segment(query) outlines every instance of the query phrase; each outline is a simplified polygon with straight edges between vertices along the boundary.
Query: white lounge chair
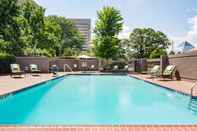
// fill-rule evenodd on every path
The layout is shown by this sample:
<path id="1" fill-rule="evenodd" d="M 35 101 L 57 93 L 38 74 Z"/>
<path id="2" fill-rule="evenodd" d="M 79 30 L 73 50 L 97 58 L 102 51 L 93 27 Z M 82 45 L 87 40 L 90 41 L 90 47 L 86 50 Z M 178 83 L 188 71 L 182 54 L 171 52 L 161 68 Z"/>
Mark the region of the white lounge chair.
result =
<path id="1" fill-rule="evenodd" d="M 20 77 L 21 78 L 25 76 L 23 75 L 25 72 L 21 70 L 20 65 L 18 64 L 12 64 L 10 65 L 11 69 L 11 77 Z"/>

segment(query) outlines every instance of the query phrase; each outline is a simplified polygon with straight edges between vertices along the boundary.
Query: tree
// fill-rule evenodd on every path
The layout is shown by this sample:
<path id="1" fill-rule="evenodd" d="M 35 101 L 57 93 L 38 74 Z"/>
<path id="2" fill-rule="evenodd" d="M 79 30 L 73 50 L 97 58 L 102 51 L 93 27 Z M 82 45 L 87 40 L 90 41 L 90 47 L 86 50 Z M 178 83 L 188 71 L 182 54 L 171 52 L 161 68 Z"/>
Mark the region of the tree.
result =
<path id="1" fill-rule="evenodd" d="M 0 52 L 11 54 L 18 56 L 20 55 L 35 56 L 45 55 L 50 57 L 53 56 L 57 56 L 64 55 L 64 49 L 67 48 L 73 52 L 78 53 L 84 43 L 82 36 L 77 29 L 72 21 L 65 18 L 64 17 L 52 16 L 45 17 L 45 9 L 40 6 L 33 0 L 0 0 Z"/>
<path id="2" fill-rule="evenodd" d="M 119 45 L 118 43 L 120 42 L 118 38 L 107 36 L 103 37 L 98 39 L 100 40 L 95 40 L 97 41 L 93 43 L 95 43 L 95 52 L 96 56 L 100 56 L 99 57 L 107 59 L 107 60 L 111 58 L 115 58 L 118 55 L 119 51 L 118 53 L 119 49 Z"/>
<path id="3" fill-rule="evenodd" d="M 61 30 L 61 32 L 59 32 L 60 36 L 60 43 L 59 54 L 57 55 L 62 55 L 66 54 L 64 53 L 65 48 L 70 48 L 67 50 L 73 50 L 73 52 L 77 51 L 82 49 L 82 45 L 85 43 L 83 38 L 81 34 L 78 30 L 74 24 L 71 20 L 67 19 L 64 17 L 52 16 L 48 16 L 48 20 L 49 19 L 60 26 Z"/>
<path id="4" fill-rule="evenodd" d="M 103 7 L 103 9 L 97 12 L 97 14 L 98 18 L 96 22 L 96 26 L 94 30 L 95 36 L 94 43 L 95 49 L 94 49 L 96 56 L 107 59 L 113 58 L 117 56 L 118 54 L 119 49 L 119 45 L 120 41 L 117 36 L 120 32 L 122 30 L 123 20 L 123 19 L 119 11 L 120 10 L 117 10 L 113 7 Z"/>
<path id="5" fill-rule="evenodd" d="M 69 48 L 64 48 L 64 52 L 63 56 L 78 56 L 80 54 L 80 50 Z"/>
<path id="6" fill-rule="evenodd" d="M 156 49 L 155 50 L 151 52 L 150 57 L 152 59 L 156 58 L 160 58 L 162 56 L 166 56 L 167 54 L 167 53 L 164 49 L 160 48 Z"/>
<path id="7" fill-rule="evenodd" d="M 44 27 L 43 31 L 41 35 L 41 39 L 39 45 L 38 43 L 37 48 L 46 49 L 52 56 L 56 56 L 57 55 L 60 48 L 61 34 L 62 31 L 60 25 L 48 17 L 45 17 L 44 22 Z"/>
<path id="8" fill-rule="evenodd" d="M 20 27 L 19 27 L 17 22 L 18 22 L 19 13 L 18 9 L 19 7 L 17 4 L 17 0 L 1 0 L 0 3 L 0 36 L 1 46 L 0 44 L 1 51 L 7 52 L 11 54 L 21 54 L 23 46 L 19 41 L 20 31 Z"/>
<path id="9" fill-rule="evenodd" d="M 166 50 L 169 46 L 171 44 L 169 40 L 165 34 L 159 31 L 155 31 L 154 29 L 150 28 L 137 28 L 133 30 L 133 31 L 130 35 L 130 40 L 132 48 L 134 53 L 134 57 L 137 58 L 150 58 L 150 56 L 153 51 L 157 53 L 161 53 L 162 54 L 153 55 L 158 57 L 163 54 L 164 51 L 166 54 Z"/>
<path id="10" fill-rule="evenodd" d="M 36 4 L 33 0 L 1 0 L 0 3 L 0 17 L 3 19 L 0 19 L 0 36 L 1 42 L 2 44 L 0 46 L 3 51 L 10 54 L 19 55 L 24 55 L 24 51 L 28 48 L 34 48 L 39 42 L 41 35 L 41 33 L 43 30 L 44 9 Z"/>
<path id="11" fill-rule="evenodd" d="M 122 39 L 120 43 L 119 57 L 122 58 L 126 59 L 127 60 L 131 60 L 129 59 L 133 58 L 134 54 L 132 53 L 134 53 L 132 48 L 131 43 L 128 39 Z"/>
<path id="12" fill-rule="evenodd" d="M 40 42 L 44 28 L 44 17 L 45 9 L 44 9 L 35 2 L 36 1 L 30 0 L 21 0 L 19 1 L 20 9 L 20 14 L 21 20 L 22 18 L 24 22 L 22 22 L 21 27 L 21 29 L 23 29 L 22 37 L 24 37 L 26 38 L 24 42 L 27 43 L 28 43 L 28 48 L 37 48 L 37 47 Z"/>

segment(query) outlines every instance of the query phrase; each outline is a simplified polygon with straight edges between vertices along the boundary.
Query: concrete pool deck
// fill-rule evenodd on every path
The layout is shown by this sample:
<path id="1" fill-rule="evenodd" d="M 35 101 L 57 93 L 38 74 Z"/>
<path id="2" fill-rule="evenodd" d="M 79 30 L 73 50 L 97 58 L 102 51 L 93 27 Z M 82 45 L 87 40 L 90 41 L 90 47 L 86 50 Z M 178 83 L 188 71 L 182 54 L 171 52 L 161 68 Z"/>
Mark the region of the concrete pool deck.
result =
<path id="1" fill-rule="evenodd" d="M 191 89 L 195 83 L 195 81 L 193 80 L 189 80 L 183 79 L 180 81 L 175 80 L 171 80 L 160 78 L 151 78 L 150 75 L 142 74 L 130 74 L 130 76 L 143 80 L 147 82 L 148 82 L 159 85 L 163 87 L 164 87 L 180 92 L 186 94 L 191 95 Z M 197 96 L 197 84 L 195 89 L 194 87 L 194 90 L 193 95 L 196 96 Z"/>
<path id="2" fill-rule="evenodd" d="M 52 76 L 52 74 L 47 73 L 45 74 L 40 74 L 40 76 L 33 76 L 30 74 L 25 74 L 24 78 L 13 78 L 8 75 L 2 76 L 0 76 L 0 96 L 14 92 L 19 90 L 24 89 L 36 84 L 41 83 L 48 80 L 56 78 Z M 61 72 L 57 75 L 62 76 L 66 74 L 66 73 Z"/>

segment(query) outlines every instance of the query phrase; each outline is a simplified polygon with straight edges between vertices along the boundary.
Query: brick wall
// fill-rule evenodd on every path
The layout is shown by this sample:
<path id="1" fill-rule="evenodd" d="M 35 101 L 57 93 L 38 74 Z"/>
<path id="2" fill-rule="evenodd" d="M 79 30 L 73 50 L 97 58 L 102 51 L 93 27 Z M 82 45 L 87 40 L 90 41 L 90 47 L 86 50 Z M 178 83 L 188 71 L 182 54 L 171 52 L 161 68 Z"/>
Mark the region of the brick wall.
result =
<path id="1" fill-rule="evenodd" d="M 86 71 L 86 70 L 91 71 L 95 71 L 99 70 L 99 63 L 98 59 L 80 59 L 79 62 L 79 70 Z M 83 67 L 83 63 L 86 63 L 88 65 L 85 67 Z M 92 65 L 94 65 L 94 68 L 91 68 Z"/>
<path id="2" fill-rule="evenodd" d="M 156 65 L 160 65 L 160 59 L 148 59 L 147 62 L 147 68 L 148 70 L 151 69 Z"/>
<path id="3" fill-rule="evenodd" d="M 135 71 L 138 72 L 148 71 L 152 69 L 155 65 L 160 65 L 160 61 L 161 63 L 160 59 L 136 59 L 138 60 L 133 60 L 134 65 L 133 66 L 135 67 Z"/>
<path id="4" fill-rule="evenodd" d="M 136 60 L 134 59 L 132 60 L 131 60 L 128 62 L 129 72 L 130 73 L 136 72 Z"/>
<path id="5" fill-rule="evenodd" d="M 72 68 L 72 71 L 94 71 L 98 70 L 99 66 L 99 61 L 96 59 L 66 59 L 54 58 L 50 63 L 50 65 L 54 65 L 53 64 L 57 65 L 60 69 L 60 71 L 64 71 L 64 66 L 65 64 L 69 65 L 70 68 Z M 65 71 L 70 71 L 70 69 L 66 67 L 65 66 Z M 77 68 L 74 67 L 74 65 L 77 65 Z M 94 65 L 94 68 L 91 68 L 92 65 Z M 85 66 L 84 68 L 84 64 L 85 62 Z"/>
<path id="6" fill-rule="evenodd" d="M 45 57 L 16 57 L 16 62 L 18 65 L 19 63 L 21 67 L 24 71 L 25 67 L 27 67 L 31 64 L 37 64 L 39 67 L 42 73 L 43 71 L 44 73 L 48 72 L 49 68 L 49 59 Z"/>
<path id="7" fill-rule="evenodd" d="M 135 60 L 135 71 L 138 72 L 146 71 L 147 69 L 147 60 L 145 59 L 139 59 Z"/>
<path id="8" fill-rule="evenodd" d="M 168 57 L 169 63 L 169 64 L 176 65 L 177 69 L 179 73 L 182 78 L 191 79 L 197 80 L 197 51 L 192 51 L 194 52 L 191 52 L 183 54 L 176 55 L 170 56 Z"/>
<path id="9" fill-rule="evenodd" d="M 31 64 L 37 64 L 41 70 L 41 72 L 45 73 L 49 71 L 49 68 L 50 66 L 55 64 L 56 65 L 59 67 L 60 71 L 64 71 L 65 68 L 65 71 L 69 71 L 71 70 L 67 67 L 63 65 L 67 64 L 67 65 L 72 68 L 72 71 L 97 71 L 99 68 L 99 63 L 98 59 L 94 58 L 86 59 L 66 59 L 54 58 L 50 60 L 49 58 L 43 57 L 16 57 L 16 63 L 20 64 L 20 65 L 23 70 Z M 77 65 L 77 68 L 74 67 L 74 65 Z M 91 68 L 92 65 L 94 65 L 94 68 Z M 85 62 L 85 66 L 84 68 L 84 64 Z"/>
<path id="10" fill-rule="evenodd" d="M 69 71 L 71 70 L 67 67 L 64 67 L 65 63 L 66 64 L 74 71 L 77 71 L 78 69 L 78 67 L 76 68 L 74 68 L 75 63 L 77 66 L 79 65 L 79 61 L 76 59 L 67 59 L 53 58 L 50 63 L 50 65 L 57 65 L 58 66 L 60 71 L 64 71 L 65 68 L 65 71 Z"/>
<path id="11" fill-rule="evenodd" d="M 197 80 L 197 50 L 191 52 L 183 54 L 179 54 L 171 56 L 165 57 L 161 57 L 161 59 L 146 59 L 148 60 L 140 59 L 131 61 L 135 64 L 132 64 L 133 67 L 135 67 L 135 71 L 138 72 L 140 72 L 144 70 L 149 70 L 155 65 L 160 65 L 161 67 L 161 71 L 163 72 L 167 65 L 175 65 L 177 70 L 178 76 L 180 76 L 182 78 L 188 79 Z"/>

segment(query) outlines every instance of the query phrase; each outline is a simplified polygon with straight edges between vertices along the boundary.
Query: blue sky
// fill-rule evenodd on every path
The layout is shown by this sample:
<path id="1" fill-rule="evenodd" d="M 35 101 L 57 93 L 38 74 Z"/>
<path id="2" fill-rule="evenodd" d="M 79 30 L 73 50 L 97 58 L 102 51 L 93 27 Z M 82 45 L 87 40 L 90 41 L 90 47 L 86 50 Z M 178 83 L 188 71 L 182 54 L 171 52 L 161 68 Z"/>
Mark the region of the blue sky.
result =
<path id="1" fill-rule="evenodd" d="M 68 18 L 91 18 L 92 22 L 92 28 L 94 24 L 96 19 L 96 11 L 100 9 L 105 5 L 115 6 L 116 8 L 120 10 L 124 18 L 124 29 L 120 36 L 121 37 L 128 37 L 129 33 L 133 28 L 140 27 L 151 27 L 157 30 L 162 31 L 167 34 L 169 38 L 173 40 L 176 44 L 182 41 L 187 40 L 191 42 L 197 46 L 197 0 L 35 0 L 42 6 L 46 9 L 46 15 L 55 15 L 64 16 Z"/>

